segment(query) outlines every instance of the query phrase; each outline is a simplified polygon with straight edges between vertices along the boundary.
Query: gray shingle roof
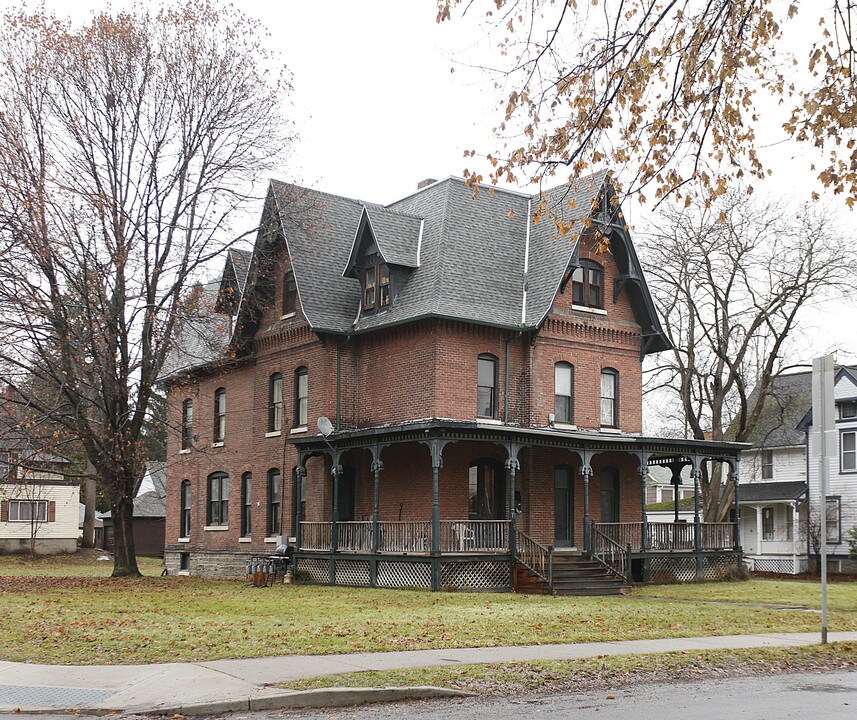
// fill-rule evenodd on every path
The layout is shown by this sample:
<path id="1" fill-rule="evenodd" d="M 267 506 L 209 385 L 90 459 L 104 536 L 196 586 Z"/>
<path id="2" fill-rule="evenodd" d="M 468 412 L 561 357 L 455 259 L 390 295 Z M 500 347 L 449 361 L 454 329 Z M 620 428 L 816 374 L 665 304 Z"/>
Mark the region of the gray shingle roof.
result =
<path id="1" fill-rule="evenodd" d="M 446 178 L 386 207 L 272 180 L 252 260 L 236 253 L 231 265 L 237 277 L 242 263 L 247 280 L 236 326 L 241 337 L 248 341 L 256 330 L 259 314 L 253 298 L 260 267 L 277 252 L 269 243 L 280 235 L 271 231 L 272 223 L 281 230 L 297 284 L 303 314 L 315 331 L 340 333 L 366 331 L 430 316 L 516 329 L 538 329 L 549 311 L 569 263 L 576 258 L 577 239 L 607 183 L 608 172 L 602 171 L 535 196 L 496 188 L 481 188 L 477 197 L 461 178 Z M 361 286 L 353 271 L 361 251 L 360 224 L 369 222 L 379 250 L 388 264 L 402 269 L 396 273 L 394 303 L 382 312 L 360 314 Z M 189 339 L 190 357 L 184 367 L 214 360 L 209 351 L 214 328 L 189 325 L 181 330 Z M 653 326 L 660 329 L 653 309 L 633 300 L 636 312 L 644 317 L 644 335 Z M 557 220 L 572 228 L 564 238 L 558 237 Z M 530 219 L 542 203 L 542 220 L 534 224 Z"/>
<path id="2" fill-rule="evenodd" d="M 248 275 L 252 256 L 252 251 L 235 248 L 231 248 L 228 252 L 228 259 L 232 265 L 240 292 L 243 293 Z"/>
<path id="3" fill-rule="evenodd" d="M 741 484 L 739 491 L 739 503 L 764 502 L 778 500 L 794 500 L 803 495 L 807 489 L 807 484 L 803 481 L 792 481 L 788 482 L 764 482 Z"/>

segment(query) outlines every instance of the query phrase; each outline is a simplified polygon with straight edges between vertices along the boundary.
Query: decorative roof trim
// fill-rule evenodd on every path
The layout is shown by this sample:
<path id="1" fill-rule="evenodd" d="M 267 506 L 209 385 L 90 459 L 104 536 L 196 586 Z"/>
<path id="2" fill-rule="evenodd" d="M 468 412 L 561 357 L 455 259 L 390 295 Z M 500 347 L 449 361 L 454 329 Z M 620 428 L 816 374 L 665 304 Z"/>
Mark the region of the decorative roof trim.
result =
<path id="1" fill-rule="evenodd" d="M 529 198 L 527 207 L 525 247 L 524 254 L 524 264 L 522 284 L 522 298 L 521 325 L 526 325 L 527 294 L 528 290 L 528 278 L 530 239 L 532 220 L 531 205 L 532 207 L 532 198 Z"/>
<path id="2" fill-rule="evenodd" d="M 416 256 L 417 264 L 418 268 L 421 264 L 421 251 L 422 245 L 425 220 L 423 217 L 420 221 L 420 228 L 418 237 L 417 252 L 417 258 Z"/>

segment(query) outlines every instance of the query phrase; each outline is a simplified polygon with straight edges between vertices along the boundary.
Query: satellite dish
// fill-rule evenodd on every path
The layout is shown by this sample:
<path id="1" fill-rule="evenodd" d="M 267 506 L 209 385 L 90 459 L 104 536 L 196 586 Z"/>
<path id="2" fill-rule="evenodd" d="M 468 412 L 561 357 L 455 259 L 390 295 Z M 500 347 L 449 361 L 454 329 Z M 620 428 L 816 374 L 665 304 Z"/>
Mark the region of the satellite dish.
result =
<path id="1" fill-rule="evenodd" d="M 317 421 L 317 426 L 320 433 L 326 438 L 333 432 L 333 426 L 330 420 L 324 416 L 320 416 Z"/>

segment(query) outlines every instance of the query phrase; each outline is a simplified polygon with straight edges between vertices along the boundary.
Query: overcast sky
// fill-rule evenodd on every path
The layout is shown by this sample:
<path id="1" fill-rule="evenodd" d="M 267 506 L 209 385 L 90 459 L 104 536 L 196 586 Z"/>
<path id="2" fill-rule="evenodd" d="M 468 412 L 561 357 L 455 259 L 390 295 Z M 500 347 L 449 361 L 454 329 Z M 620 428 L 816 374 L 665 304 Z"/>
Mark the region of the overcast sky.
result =
<path id="1" fill-rule="evenodd" d="M 487 58 L 474 22 L 435 23 L 436 0 L 232 0 L 234 4 L 264 23 L 271 37 L 261 40 L 280 53 L 293 76 L 293 112 L 298 139 L 276 177 L 338 194 L 387 204 L 414 191 L 420 179 L 461 175 L 464 168 L 479 162 L 462 157 L 466 148 L 489 153 L 496 145 L 491 129 L 498 123 L 498 96 L 488 75 L 471 66 Z M 771 134 L 762 139 L 768 159 L 778 170 L 773 179 L 761 185 L 760 193 L 788 199 L 798 209 L 814 186 L 805 149 L 783 142 L 778 122 L 770 122 Z M 827 308 L 807 319 L 807 333 L 800 352 L 804 361 L 839 346 L 841 362 L 857 362 L 857 338 L 853 308 Z M 108 2 L 94 0 L 45 0 L 47 8 L 82 19 Z M 843 210 L 841 198 L 830 205 L 846 228 L 854 224 L 854 214 Z M 632 223 L 643 223 L 646 215 L 632 202 L 624 207 Z M 0 7 L 20 7 L 20 3 L 0 0 Z"/>

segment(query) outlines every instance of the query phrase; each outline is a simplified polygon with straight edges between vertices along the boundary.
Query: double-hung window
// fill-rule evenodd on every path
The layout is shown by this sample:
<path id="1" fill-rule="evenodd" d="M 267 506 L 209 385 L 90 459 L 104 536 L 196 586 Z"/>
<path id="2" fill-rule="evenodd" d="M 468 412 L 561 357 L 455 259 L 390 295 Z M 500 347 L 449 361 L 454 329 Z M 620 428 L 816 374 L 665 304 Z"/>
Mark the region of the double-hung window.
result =
<path id="1" fill-rule="evenodd" d="M 488 354 L 478 355 L 477 364 L 477 417 L 486 418 L 496 418 L 497 410 L 497 371 L 498 361 L 495 356 Z"/>
<path id="2" fill-rule="evenodd" d="M 295 371 L 294 384 L 294 427 L 306 427 L 308 422 L 308 371 L 306 367 L 300 367 Z"/>
<path id="3" fill-rule="evenodd" d="M 193 439 L 193 402 L 190 398 L 183 401 L 182 408 L 181 435 L 181 450 L 188 450 L 192 447 Z"/>
<path id="4" fill-rule="evenodd" d="M 208 481 L 208 507 L 207 524 L 212 526 L 228 524 L 228 475 L 220 472 L 209 474 Z"/>
<path id="5" fill-rule="evenodd" d="M 363 312 L 369 312 L 384 309 L 390 306 L 391 299 L 390 286 L 390 273 L 389 268 L 384 262 L 367 268 L 363 272 Z"/>
<path id="6" fill-rule="evenodd" d="M 268 432 L 279 432 L 282 428 L 283 406 L 283 381 L 281 373 L 274 373 L 269 377 L 268 410 Z"/>
<path id="7" fill-rule="evenodd" d="M 191 484 L 189 480 L 185 480 L 181 482 L 180 495 L 180 521 L 179 538 L 190 538 L 191 506 Z"/>
<path id="8" fill-rule="evenodd" d="M 615 369 L 609 368 L 604 368 L 601 374 L 601 405 L 600 412 L 601 426 L 614 428 L 618 426 L 618 388 L 619 374 Z"/>
<path id="9" fill-rule="evenodd" d="M 252 489 L 252 473 L 246 472 L 242 475 L 241 482 L 241 537 L 249 537 L 251 533 Z"/>
<path id="10" fill-rule="evenodd" d="M 281 475 L 279 469 L 274 468 L 268 471 L 267 484 L 267 511 L 267 536 L 272 537 L 280 534 L 280 513 L 282 493 L 281 488 Z"/>
<path id="11" fill-rule="evenodd" d="M 773 450 L 761 450 L 761 476 L 763 480 L 772 480 L 774 475 L 773 470 Z"/>
<path id="12" fill-rule="evenodd" d="M 49 517 L 47 500 L 11 500 L 9 503 L 9 522 L 47 522 Z"/>
<path id="13" fill-rule="evenodd" d="M 225 438 L 226 424 L 226 392 L 224 388 L 219 388 L 215 391 L 214 400 L 214 415 L 213 442 L 218 443 L 224 442 Z"/>
<path id="14" fill-rule="evenodd" d="M 555 392 L 555 403 L 554 410 L 555 422 L 562 423 L 573 423 L 573 366 L 566 362 L 560 362 L 555 364 L 554 380 Z"/>
<path id="15" fill-rule="evenodd" d="M 762 539 L 766 541 L 770 541 L 774 539 L 774 507 L 766 507 L 762 509 Z"/>
<path id="16" fill-rule="evenodd" d="M 857 471 L 857 431 L 849 431 L 840 433 L 840 466 L 841 472 L 853 472 Z"/>
<path id="17" fill-rule="evenodd" d="M 283 285 L 282 308 L 282 315 L 289 315 L 296 312 L 297 300 L 297 287 L 294 275 L 290 270 L 284 274 Z"/>

